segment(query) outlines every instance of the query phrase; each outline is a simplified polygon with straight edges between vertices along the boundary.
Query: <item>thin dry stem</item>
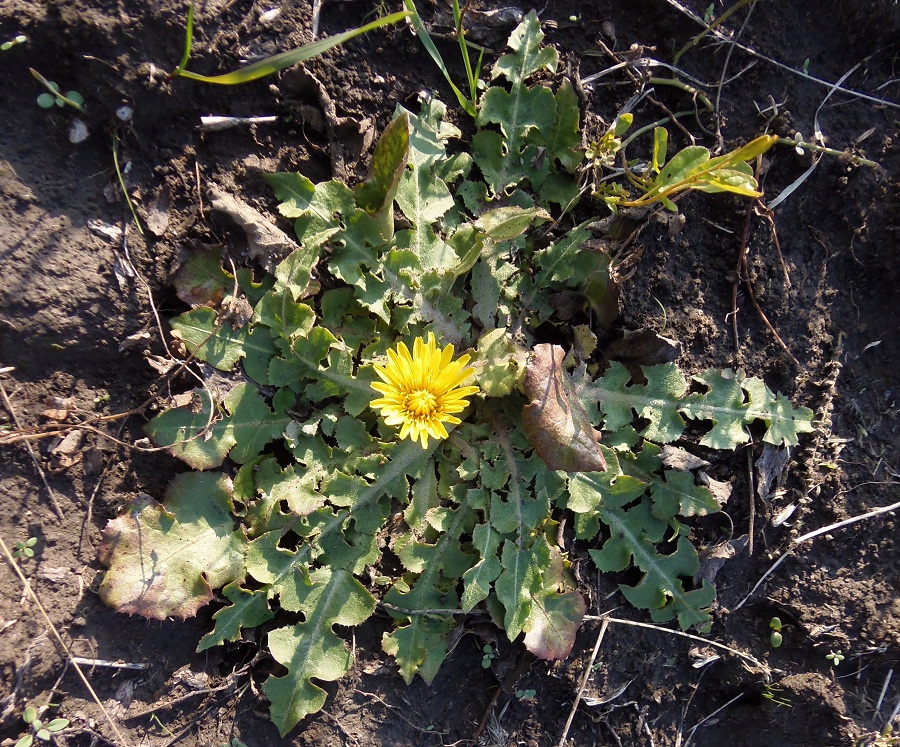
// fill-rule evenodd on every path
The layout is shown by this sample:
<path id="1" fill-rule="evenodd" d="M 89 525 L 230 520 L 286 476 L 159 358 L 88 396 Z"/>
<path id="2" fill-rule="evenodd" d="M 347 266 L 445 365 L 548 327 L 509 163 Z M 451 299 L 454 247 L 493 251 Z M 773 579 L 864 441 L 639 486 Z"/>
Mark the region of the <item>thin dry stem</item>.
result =
<path id="1" fill-rule="evenodd" d="M 591 673 L 599 651 L 600 646 L 603 640 L 611 618 L 604 618 L 589 662 L 585 668 L 580 684 L 579 689 L 574 700 L 561 737 L 557 747 L 565 747 L 565 743 L 576 712 Z"/>

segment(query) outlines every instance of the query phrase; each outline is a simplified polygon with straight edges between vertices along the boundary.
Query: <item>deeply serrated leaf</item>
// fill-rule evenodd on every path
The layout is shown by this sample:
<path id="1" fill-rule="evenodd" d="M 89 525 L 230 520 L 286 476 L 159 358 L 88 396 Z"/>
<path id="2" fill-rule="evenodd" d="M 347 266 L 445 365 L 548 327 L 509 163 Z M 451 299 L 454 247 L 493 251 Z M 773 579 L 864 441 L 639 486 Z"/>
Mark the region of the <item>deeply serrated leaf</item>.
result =
<path id="1" fill-rule="evenodd" d="M 749 395 L 749 413 L 756 418 L 764 421 L 768 427 L 763 439 L 767 444 L 791 446 L 797 445 L 799 441 L 799 434 L 813 432 L 813 411 L 805 407 L 794 409 L 788 399 L 781 395 L 776 397 L 760 379 L 753 377 L 743 379 L 742 386 Z"/>
<path id="2" fill-rule="evenodd" d="M 505 540 L 502 549 L 501 564 L 503 569 L 495 584 L 495 592 L 498 600 L 503 604 L 505 611 L 503 623 L 510 640 L 514 640 L 523 629 L 531 613 L 533 597 L 541 590 L 541 580 L 540 573 L 547 564 L 541 562 L 536 552 L 524 549 L 511 540 Z"/>
<path id="3" fill-rule="evenodd" d="M 319 248 L 341 228 L 339 215 L 351 213 L 355 206 L 351 190 L 340 182 L 332 181 L 315 186 L 307 177 L 294 173 L 275 173 L 267 175 L 267 180 L 281 202 L 278 209 L 284 217 L 297 219 L 295 223 L 295 232 L 302 245 L 308 249 Z"/>
<path id="4" fill-rule="evenodd" d="M 561 83 L 555 95 L 556 101 L 556 122 L 551 135 L 547 140 L 548 150 L 553 157 L 557 158 L 567 171 L 573 174 L 583 160 L 582 138 L 580 124 L 580 113 L 578 96 L 569 78 L 564 78 Z"/>
<path id="5" fill-rule="evenodd" d="M 676 552 L 669 555 L 661 554 L 655 545 L 662 540 L 667 528 L 667 522 L 654 518 L 647 499 L 627 511 L 600 507 L 600 518 L 609 526 L 612 535 L 600 550 L 588 551 L 598 568 L 607 571 L 624 570 L 632 560 L 645 574 L 636 586 L 619 585 L 622 592 L 631 603 L 638 607 L 651 610 L 655 620 L 662 621 L 677 616 L 682 629 L 705 625 L 710 619 L 708 607 L 715 598 L 715 589 L 705 582 L 702 588 L 690 591 L 684 590 L 680 577 L 693 577 L 700 566 L 696 550 L 686 537 L 679 537 Z"/>
<path id="6" fill-rule="evenodd" d="M 712 430 L 703 437 L 701 443 L 712 448 L 731 449 L 748 441 L 750 437 L 743 425 L 752 421 L 753 417 L 748 417 L 749 408 L 744 400 L 744 393 L 736 376 L 729 370 L 722 371 L 710 370 L 703 375 L 694 378 L 709 387 L 705 394 L 691 395 L 680 409 L 686 415 L 694 419 L 710 420 L 714 423 Z"/>
<path id="7" fill-rule="evenodd" d="M 202 637 L 197 648 L 198 653 L 214 646 L 221 645 L 227 641 L 233 642 L 239 640 L 242 629 L 256 627 L 271 619 L 274 615 L 269 608 L 266 591 L 249 591 L 241 587 L 238 583 L 232 582 L 224 587 L 222 593 L 232 604 L 224 607 L 214 614 L 213 619 L 215 624 L 214 629 Z"/>
<path id="8" fill-rule="evenodd" d="M 491 585 L 501 573 L 502 567 L 496 556 L 501 542 L 501 535 L 486 524 L 478 524 L 472 532 L 472 546 L 479 554 L 481 559 L 463 575 L 464 589 L 461 600 L 461 608 L 465 611 L 469 611 L 488 596 Z"/>
<path id="9" fill-rule="evenodd" d="M 541 46 L 544 37 L 536 11 L 531 10 L 510 36 L 507 43 L 514 53 L 502 55 L 492 69 L 492 78 L 496 79 L 502 75 L 513 84 L 522 84 L 533 74 L 543 69 L 555 72 L 558 62 L 558 54 L 554 48 Z"/>
<path id="10" fill-rule="evenodd" d="M 212 590 L 243 577 L 246 541 L 242 533 L 234 531 L 230 500 L 232 485 L 228 477 L 221 474 L 191 472 L 176 476 L 168 487 L 164 506 L 147 496 L 125 514 L 109 522 L 104 530 L 99 554 L 100 560 L 109 568 L 98 591 L 102 600 L 119 611 L 160 620 L 170 617 L 189 618 L 213 598 Z"/>
<path id="11" fill-rule="evenodd" d="M 227 424 L 228 432 L 232 435 L 235 445 L 229 454 L 232 460 L 239 464 L 249 461 L 259 455 L 267 444 L 281 435 L 290 418 L 286 414 L 273 412 L 266 404 L 255 387 L 247 384 L 239 384 L 225 398 L 225 408 L 231 414 Z"/>
<path id="12" fill-rule="evenodd" d="M 408 553 L 408 560 L 415 559 L 414 567 L 423 569 L 409 591 L 404 591 L 401 585 L 395 584 L 387 594 L 384 601 L 394 607 L 421 613 L 408 616 L 408 621 L 383 638 L 383 648 L 396 659 L 402 676 L 408 684 L 417 672 L 430 684 L 446 652 L 446 636 L 453 627 L 453 619 L 428 617 L 424 611 L 456 606 L 456 594 L 451 590 L 441 589 L 444 572 L 451 578 L 458 578 L 462 573 L 458 565 L 471 565 L 471 557 L 462 555 L 459 546 L 459 537 L 473 519 L 469 507 L 461 507 L 451 512 L 436 543 L 430 547 L 418 542 L 408 546 L 416 554 Z M 391 614 L 403 618 L 405 614 L 388 609 Z"/>
<path id="13" fill-rule="evenodd" d="M 297 300 L 309 293 L 310 278 L 319 258 L 319 248 L 311 241 L 295 250 L 276 266 L 274 273 L 277 286 L 285 288 L 290 292 L 292 300 Z"/>
<path id="14" fill-rule="evenodd" d="M 651 492 L 653 503 L 653 512 L 655 516 L 667 520 L 677 515 L 688 517 L 693 516 L 702 516 L 720 511 L 720 507 L 710 491 L 706 488 L 695 484 L 693 475 L 688 472 L 681 472 L 673 470 L 665 470 L 665 480 L 658 480 L 654 482 Z"/>
<path id="15" fill-rule="evenodd" d="M 229 452 L 234 462 L 243 463 L 256 457 L 267 443 L 281 435 L 290 418 L 282 413 L 274 413 L 265 403 L 255 387 L 246 383 L 237 385 L 226 397 L 224 404 L 227 415 L 223 416 L 217 412 L 210 416 L 210 399 L 207 390 L 194 390 L 195 405 L 167 410 L 148 423 L 145 429 L 155 442 L 196 469 L 207 469 L 221 465 Z"/>
<path id="16" fill-rule="evenodd" d="M 309 577 L 295 576 L 297 611 L 302 611 L 305 619 L 298 625 L 280 628 L 268 634 L 268 645 L 273 657 L 288 669 L 287 674 L 280 677 L 270 676 L 264 684 L 264 690 L 271 703 L 272 720 L 283 736 L 308 714 L 318 711 L 324 703 L 327 695 L 313 680 L 328 682 L 341 678 L 350 668 L 353 659 L 349 647 L 334 634 L 332 626 L 337 624 L 348 626 L 359 625 L 374 612 L 375 600 L 347 571 L 320 569 Z"/>
<path id="17" fill-rule="evenodd" d="M 440 128 L 438 124 L 410 114 L 404 110 L 402 115 L 408 117 L 410 130 L 409 147 L 409 167 L 400 176 L 396 197 L 397 204 L 413 225 L 412 229 L 398 233 L 397 240 L 400 248 L 409 250 L 417 257 L 423 269 L 448 270 L 456 263 L 456 253 L 434 230 L 434 223 L 444 216 L 455 204 L 448 187 L 439 172 L 441 163 L 446 159 L 445 142 L 450 133 Z"/>

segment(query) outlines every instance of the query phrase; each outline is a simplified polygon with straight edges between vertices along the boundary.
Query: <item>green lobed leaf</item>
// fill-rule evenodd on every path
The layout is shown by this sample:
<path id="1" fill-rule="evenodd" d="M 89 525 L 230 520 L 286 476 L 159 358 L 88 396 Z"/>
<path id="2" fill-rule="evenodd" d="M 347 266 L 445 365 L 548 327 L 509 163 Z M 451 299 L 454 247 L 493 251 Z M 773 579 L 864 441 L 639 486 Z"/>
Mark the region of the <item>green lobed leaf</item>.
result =
<path id="1" fill-rule="evenodd" d="M 398 232 L 397 237 L 398 248 L 410 250 L 425 270 L 448 270 L 456 264 L 457 258 L 455 252 L 434 230 L 434 224 L 454 207 L 454 201 L 447 184 L 441 174 L 441 164 L 447 160 L 445 148 L 446 142 L 451 136 L 459 137 L 458 131 L 442 128 L 443 104 L 426 112 L 426 117 L 420 118 L 401 109 L 402 115 L 408 118 L 410 129 L 408 167 L 400 177 L 396 197 L 397 204 L 413 225 L 412 229 Z M 437 120 L 428 118 L 427 113 L 434 113 Z"/>
<path id="2" fill-rule="evenodd" d="M 309 294 L 310 277 L 319 259 L 320 253 L 319 248 L 314 242 L 310 242 L 293 251 L 275 267 L 274 275 L 277 287 L 288 289 L 291 295 L 291 300 L 295 301 Z"/>
<path id="3" fill-rule="evenodd" d="M 156 444 L 165 447 L 170 454 L 180 459 L 193 468 L 203 470 L 220 466 L 235 443 L 234 435 L 228 428 L 228 419 L 221 414 L 218 407 L 214 408 L 209 393 L 204 389 L 196 389 L 192 391 L 193 403 L 187 407 L 171 408 L 162 412 L 145 425 L 144 430 Z"/>
<path id="4" fill-rule="evenodd" d="M 375 601 L 365 588 L 347 571 L 322 568 L 307 576 L 295 574 L 295 596 L 289 608 L 304 614 L 304 621 L 296 625 L 279 628 L 268 634 L 268 645 L 272 656 L 289 670 L 285 676 L 270 676 L 262 687 L 270 701 L 272 719 L 282 736 L 292 729 L 302 718 L 321 709 L 327 696 L 326 692 L 312 681 L 330 682 L 341 678 L 352 666 L 352 655 L 348 646 L 331 630 L 334 625 L 355 626 L 365 621 L 374 611 Z"/>
<path id="5" fill-rule="evenodd" d="M 584 158 L 580 120 L 580 112 L 578 96 L 569 78 L 564 78 L 561 83 L 555 95 L 556 101 L 556 122 L 551 135 L 547 142 L 548 150 L 552 156 L 559 160 L 565 170 L 574 174 Z"/>
<path id="6" fill-rule="evenodd" d="M 599 514 L 602 521 L 610 528 L 611 536 L 600 550 L 590 550 L 589 553 L 599 569 L 605 572 L 625 570 L 632 562 L 645 574 L 636 586 L 619 585 L 621 590 L 631 604 L 650 611 L 655 621 L 664 621 L 677 617 L 682 629 L 705 626 L 711 619 L 708 608 L 715 598 L 715 588 L 705 580 L 699 589 L 687 591 L 682 584 L 681 577 L 691 578 L 700 567 L 696 550 L 686 537 L 679 537 L 675 553 L 668 555 L 660 554 L 655 545 L 663 540 L 668 526 L 667 522 L 654 518 L 649 500 L 645 499 L 636 506 L 626 510 L 601 507 Z"/>
<path id="7" fill-rule="evenodd" d="M 541 46 L 544 36 L 540 28 L 540 22 L 535 11 L 531 10 L 510 36 L 507 43 L 512 52 L 499 57 L 492 70 L 492 80 L 502 76 L 512 83 L 521 85 L 532 75 L 544 69 L 555 73 L 558 63 L 558 54 L 554 48 Z"/>
<path id="8" fill-rule="evenodd" d="M 525 550 L 513 540 L 504 540 L 501 557 L 502 572 L 495 582 L 495 591 L 497 599 L 502 603 L 505 611 L 503 625 L 510 640 L 514 640 L 524 628 L 531 614 L 533 597 L 541 591 L 541 573 L 547 565 L 549 559 L 541 556 L 537 549 Z"/>
<path id="9" fill-rule="evenodd" d="M 767 424 L 767 430 L 763 438 L 764 442 L 775 445 L 794 446 L 799 443 L 799 434 L 813 432 L 813 412 L 809 408 L 803 407 L 795 409 L 787 398 L 781 395 L 776 397 L 760 379 L 753 377 L 743 379 L 742 386 L 749 395 L 749 413 Z"/>
<path id="10" fill-rule="evenodd" d="M 222 593 L 232 604 L 222 608 L 213 615 L 214 629 L 202 637 L 197 648 L 198 653 L 228 641 L 234 642 L 240 639 L 242 629 L 256 627 L 273 618 L 274 614 L 269 609 L 266 591 L 248 591 L 235 582 L 231 582 L 223 588 Z"/>
<path id="11" fill-rule="evenodd" d="M 442 531 L 434 545 L 419 543 L 407 546 L 406 559 L 414 568 L 421 569 L 411 588 L 405 583 L 395 583 L 385 596 L 384 602 L 398 608 L 422 613 L 408 616 L 387 608 L 392 615 L 408 621 L 383 637 L 383 649 L 395 658 L 405 681 L 409 684 L 417 673 L 429 684 L 434 678 L 447 650 L 446 637 L 453 626 L 453 620 L 444 616 L 429 615 L 425 611 L 456 606 L 456 595 L 452 588 L 444 588 L 443 577 L 456 578 L 464 574 L 459 566 L 471 565 L 472 558 L 460 552 L 459 536 L 469 529 L 473 518 L 471 510 L 466 506 L 448 512 Z"/>
<path id="12" fill-rule="evenodd" d="M 282 412 L 273 412 L 265 403 L 255 386 L 243 382 L 230 391 L 224 401 L 225 416 L 216 411 L 210 416 L 211 403 L 208 391 L 199 389 L 193 391 L 194 404 L 164 411 L 145 426 L 145 430 L 157 444 L 196 469 L 208 469 L 220 466 L 227 455 L 240 464 L 255 459 L 266 444 L 281 436 L 290 418 Z"/>
<path id="13" fill-rule="evenodd" d="M 491 586 L 501 573 L 502 567 L 497 557 L 497 552 L 501 542 L 501 535 L 487 524 L 477 524 L 472 533 L 472 546 L 478 553 L 481 559 L 462 575 L 464 589 L 461 600 L 461 608 L 467 612 L 489 596 Z"/>

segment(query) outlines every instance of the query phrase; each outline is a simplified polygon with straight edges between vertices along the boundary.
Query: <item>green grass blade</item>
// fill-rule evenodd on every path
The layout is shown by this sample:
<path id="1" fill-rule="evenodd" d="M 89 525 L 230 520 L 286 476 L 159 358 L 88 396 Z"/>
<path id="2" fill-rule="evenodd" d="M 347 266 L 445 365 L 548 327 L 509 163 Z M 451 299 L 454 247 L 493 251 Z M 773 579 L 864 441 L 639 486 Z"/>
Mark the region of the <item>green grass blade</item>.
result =
<path id="1" fill-rule="evenodd" d="M 186 35 L 184 53 L 182 58 L 174 74 L 176 76 L 181 75 L 189 60 L 192 47 L 195 9 L 195 0 L 190 0 L 187 19 L 186 30 Z"/>
<path id="2" fill-rule="evenodd" d="M 410 14 L 410 19 L 414 29 L 421 43 L 441 71 L 463 109 L 474 118 L 477 113 L 474 105 L 454 83 L 442 58 L 418 13 L 413 0 L 404 0 L 404 4 Z"/>
<path id="3" fill-rule="evenodd" d="M 361 27 L 326 38 L 273 56 L 226 74 L 211 76 L 202 75 L 183 70 L 178 74 L 182 77 L 207 83 L 223 85 L 235 85 L 252 81 L 275 73 L 319 55 L 364 33 L 401 21 L 411 14 L 407 11 L 401 11 L 376 20 Z"/>

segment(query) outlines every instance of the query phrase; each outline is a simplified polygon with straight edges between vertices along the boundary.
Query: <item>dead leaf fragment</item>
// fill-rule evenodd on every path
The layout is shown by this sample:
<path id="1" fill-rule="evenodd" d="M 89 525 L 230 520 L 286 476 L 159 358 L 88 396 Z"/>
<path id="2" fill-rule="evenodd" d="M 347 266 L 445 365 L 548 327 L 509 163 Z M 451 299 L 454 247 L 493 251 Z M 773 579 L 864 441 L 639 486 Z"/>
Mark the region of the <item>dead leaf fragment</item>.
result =
<path id="1" fill-rule="evenodd" d="M 608 358 L 628 364 L 647 366 L 673 362 L 681 355 L 681 345 L 678 341 L 664 337 L 652 330 L 647 328 L 636 330 L 626 330 L 621 337 L 609 343 L 604 352 Z"/>
<path id="2" fill-rule="evenodd" d="M 729 482 L 716 480 L 710 477 L 705 472 L 699 472 L 698 477 L 699 483 L 708 489 L 712 495 L 713 499 L 721 506 L 725 505 L 731 497 L 732 487 Z"/>
<path id="3" fill-rule="evenodd" d="M 151 334 L 145 330 L 126 337 L 119 345 L 119 352 L 141 345 L 151 339 Z"/>
<path id="4" fill-rule="evenodd" d="M 156 371 L 161 375 L 165 375 L 175 367 L 181 364 L 180 362 L 172 359 L 154 355 L 148 355 L 146 358 L 147 363 Z"/>
<path id="5" fill-rule="evenodd" d="M 727 542 L 716 545 L 701 555 L 699 570 L 694 579 L 696 585 L 703 579 L 713 583 L 717 574 L 727 561 L 746 548 L 749 543 L 749 536 L 745 534 Z"/>
<path id="6" fill-rule="evenodd" d="M 53 458 L 52 469 L 67 469 L 77 462 L 80 457 L 80 448 L 83 438 L 83 430 L 73 430 L 68 434 L 57 444 L 50 449 L 49 452 Z"/>
<path id="7" fill-rule="evenodd" d="M 755 464 L 757 475 L 757 488 L 759 497 L 766 502 L 770 501 L 773 493 L 783 483 L 787 467 L 790 461 L 790 449 L 777 447 L 767 443 Z"/>
<path id="8" fill-rule="evenodd" d="M 164 185 L 157 193 L 155 198 L 147 208 L 145 218 L 145 225 L 152 234 L 158 237 L 162 237 L 165 233 L 169 224 L 170 196 L 168 187 Z"/>
<path id="9" fill-rule="evenodd" d="M 670 445 L 664 445 L 660 453 L 660 458 L 666 468 L 682 471 L 690 471 L 710 466 L 709 462 L 683 449 Z"/>
<path id="10" fill-rule="evenodd" d="M 37 576 L 42 579 L 55 583 L 62 583 L 72 578 L 72 570 L 68 567 L 64 567 L 46 566 L 42 565 L 37 572 Z"/>
<path id="11" fill-rule="evenodd" d="M 224 299 L 221 306 L 221 317 L 224 321 L 229 323 L 233 329 L 240 329 L 248 323 L 253 315 L 253 309 L 245 296 L 242 295 L 237 297 L 229 296 Z"/>
<path id="12" fill-rule="evenodd" d="M 64 422 L 75 407 L 75 403 L 74 398 L 70 397 L 66 398 L 55 397 L 51 399 L 50 406 L 41 413 L 41 417 L 56 422 Z"/>
<path id="13" fill-rule="evenodd" d="M 523 424 L 528 440 L 550 469 L 571 472 L 588 472 L 605 471 L 607 466 L 598 443 L 601 434 L 593 428 L 587 412 L 577 396 L 574 385 L 563 367 L 565 352 L 560 346 L 541 344 L 536 346 L 526 369 L 524 389 L 530 402 L 523 410 Z"/>
<path id="14" fill-rule="evenodd" d="M 213 186 L 210 191 L 211 198 L 210 205 L 212 210 L 225 214 L 241 228 L 246 236 L 248 253 L 252 258 L 257 259 L 268 272 L 273 273 L 276 265 L 296 248 L 295 242 L 258 211 L 231 195 Z"/>

